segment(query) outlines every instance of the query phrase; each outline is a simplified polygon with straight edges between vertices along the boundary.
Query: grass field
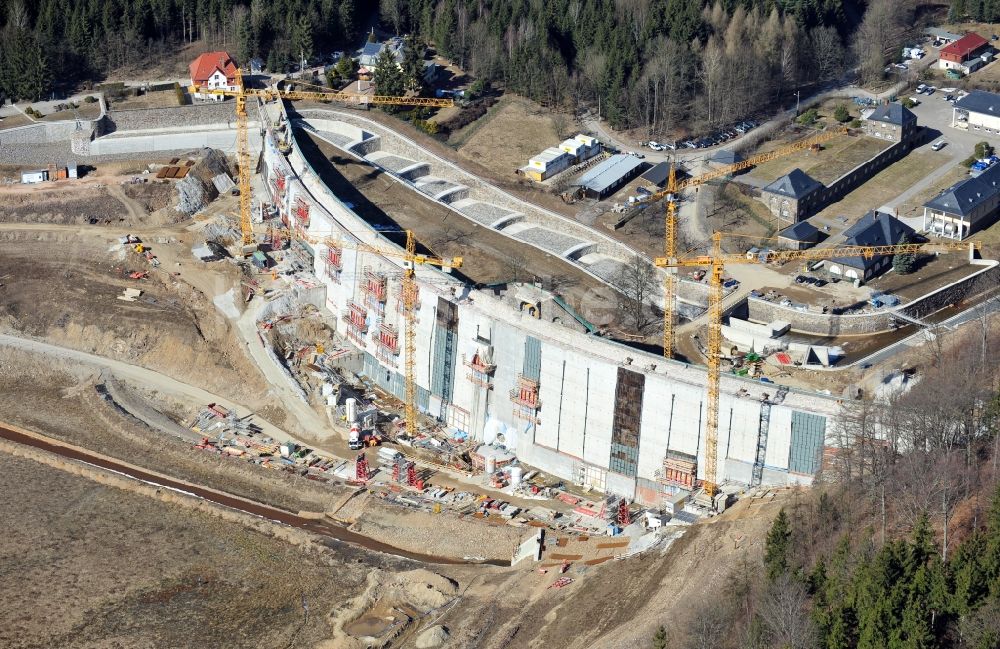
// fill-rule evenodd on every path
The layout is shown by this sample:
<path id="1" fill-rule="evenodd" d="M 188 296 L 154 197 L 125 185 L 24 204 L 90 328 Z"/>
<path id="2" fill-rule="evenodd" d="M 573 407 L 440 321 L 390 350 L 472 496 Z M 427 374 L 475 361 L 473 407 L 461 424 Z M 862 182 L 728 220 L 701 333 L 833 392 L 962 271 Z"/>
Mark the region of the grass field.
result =
<path id="1" fill-rule="evenodd" d="M 517 169 L 527 165 L 529 159 L 549 147 L 557 146 L 561 142 L 560 131 L 565 130 L 568 119 L 525 99 L 505 95 L 485 116 L 453 135 L 449 143 L 458 146 L 458 152 L 464 157 L 495 170 L 498 174 L 513 173 Z"/>
<path id="2" fill-rule="evenodd" d="M 116 110 L 151 108 L 174 107 L 178 105 L 176 92 L 172 89 L 162 91 L 150 92 L 137 97 L 130 97 L 113 101 L 113 108 Z"/>
<path id="3" fill-rule="evenodd" d="M 33 122 L 27 117 L 18 113 L 18 115 L 14 115 L 0 119 L 0 130 L 14 128 L 31 124 Z"/>
<path id="4" fill-rule="evenodd" d="M 963 167 L 955 167 L 947 172 L 939 181 L 905 201 L 899 207 L 899 215 L 908 217 L 922 215 L 923 213 L 923 204 L 930 200 L 944 190 L 956 183 L 968 177 L 968 170 Z"/>
<path id="5" fill-rule="evenodd" d="M 330 636 L 329 614 L 363 588 L 366 568 L 351 564 L 358 553 L 346 548 L 339 559 L 307 552 L 236 523 L 224 522 L 205 514 L 90 481 L 31 460 L 0 454 L 0 485 L 5 495 L 0 512 L 7 525 L 0 546 L 6 569 L 0 573 L 0 591 L 11 595 L 0 599 L 0 609 L 7 624 L 0 631 L 0 645 L 9 649 L 39 647 L 249 647 L 314 646 Z M 311 603 L 315 614 L 304 617 L 302 604 Z"/>
<path id="6" fill-rule="evenodd" d="M 842 215 L 853 221 L 872 209 L 876 209 L 901 193 L 903 189 L 912 185 L 941 164 L 941 154 L 934 152 L 912 152 L 908 156 L 886 168 L 840 200 L 826 207 L 817 216 L 820 220 Z"/>
<path id="7" fill-rule="evenodd" d="M 80 119 L 86 120 L 95 119 L 100 115 L 100 107 L 99 103 L 85 103 L 81 102 L 76 112 L 70 109 L 54 112 L 44 115 L 44 121 L 52 121 L 69 120 L 73 119 L 78 115 Z"/>
<path id="8" fill-rule="evenodd" d="M 825 143 L 821 152 L 801 151 L 772 160 L 757 166 L 747 175 L 751 177 L 770 182 L 788 173 L 798 167 L 820 182 L 827 184 L 837 179 L 846 172 L 877 154 L 889 146 L 888 142 L 863 136 L 854 136 L 840 135 Z"/>

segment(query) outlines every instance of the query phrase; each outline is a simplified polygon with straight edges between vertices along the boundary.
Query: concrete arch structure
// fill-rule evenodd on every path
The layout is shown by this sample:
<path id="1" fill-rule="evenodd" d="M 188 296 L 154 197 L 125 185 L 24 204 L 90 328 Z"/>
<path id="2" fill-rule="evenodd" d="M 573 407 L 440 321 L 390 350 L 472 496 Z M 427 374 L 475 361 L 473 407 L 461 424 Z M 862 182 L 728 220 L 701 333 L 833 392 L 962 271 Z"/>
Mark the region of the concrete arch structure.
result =
<path id="1" fill-rule="evenodd" d="M 416 357 L 419 408 L 430 415 L 483 441 L 501 435 L 523 462 L 564 478 L 654 504 L 674 488 L 659 480 L 667 451 L 698 457 L 698 477 L 704 476 L 705 370 L 533 317 L 491 295 L 445 279 L 439 271 L 421 267 L 417 269 L 419 314 Z M 810 483 L 819 468 L 831 420 L 839 407 L 836 399 L 728 376 L 722 382 L 717 475 L 728 482 L 777 484 Z M 332 280 L 325 246 L 315 247 L 314 272 L 326 285 L 325 307 L 337 316 L 337 330 L 362 352 L 358 370 L 388 391 L 402 396 L 403 349 L 388 354 L 372 332 L 383 326 L 402 335 L 404 324 L 398 308 L 399 288 L 390 283 L 384 304 L 365 300 L 359 280 L 362 268 L 399 272 L 400 261 L 344 248 L 339 257 L 344 282 Z M 322 184 L 294 142 L 287 160 L 269 140 L 264 143 L 265 174 L 286 164 L 295 174 L 287 180 L 291 192 L 307 194 L 316 207 L 306 231 L 320 235 L 335 233 L 381 247 L 393 246 Z M 473 357 L 492 359 L 489 367 L 474 365 Z"/>

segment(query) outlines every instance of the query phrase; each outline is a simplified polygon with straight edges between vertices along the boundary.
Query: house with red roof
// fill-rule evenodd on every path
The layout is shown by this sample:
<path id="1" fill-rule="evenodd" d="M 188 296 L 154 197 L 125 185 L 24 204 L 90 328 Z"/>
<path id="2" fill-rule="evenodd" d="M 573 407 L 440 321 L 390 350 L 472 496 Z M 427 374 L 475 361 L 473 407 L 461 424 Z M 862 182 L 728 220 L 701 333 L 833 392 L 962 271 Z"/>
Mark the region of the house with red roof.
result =
<path id="1" fill-rule="evenodd" d="M 939 67 L 943 70 L 956 70 L 965 74 L 970 74 L 984 65 L 992 58 L 992 49 L 988 41 L 976 33 L 968 33 L 961 38 L 941 48 L 939 52 Z"/>
<path id="2" fill-rule="evenodd" d="M 238 90 L 238 79 L 239 71 L 235 62 L 228 52 L 221 51 L 203 53 L 190 64 L 189 69 L 192 86 L 209 89 Z M 224 99 L 224 95 L 198 92 L 193 96 L 197 99 L 211 99 L 219 101 Z"/>

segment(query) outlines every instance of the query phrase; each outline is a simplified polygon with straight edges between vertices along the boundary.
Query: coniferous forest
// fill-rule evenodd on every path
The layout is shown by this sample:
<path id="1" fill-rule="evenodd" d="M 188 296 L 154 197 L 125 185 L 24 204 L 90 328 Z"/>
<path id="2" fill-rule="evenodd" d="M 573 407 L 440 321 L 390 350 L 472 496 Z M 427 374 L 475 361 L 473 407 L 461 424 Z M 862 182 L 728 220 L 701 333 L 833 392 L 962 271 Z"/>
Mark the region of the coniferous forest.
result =
<path id="1" fill-rule="evenodd" d="M 228 48 L 241 62 L 258 56 L 271 71 L 283 72 L 304 57 L 312 62 L 327 58 L 335 51 L 358 49 L 373 26 L 382 34 L 412 34 L 450 58 L 475 77 L 551 106 L 571 109 L 592 106 L 615 127 L 646 127 L 652 134 L 679 127 L 710 128 L 787 105 L 795 93 L 840 79 L 855 66 L 866 80 L 876 80 L 915 27 L 921 4 L 914 0 L 453 0 L 97 0 L 0 0 L 0 90 L 5 96 L 33 100 L 129 69 L 142 68 L 143 62 L 171 55 L 182 45 L 199 41 L 207 48 Z M 958 0 L 957 12 L 993 13 L 992 4 Z"/>

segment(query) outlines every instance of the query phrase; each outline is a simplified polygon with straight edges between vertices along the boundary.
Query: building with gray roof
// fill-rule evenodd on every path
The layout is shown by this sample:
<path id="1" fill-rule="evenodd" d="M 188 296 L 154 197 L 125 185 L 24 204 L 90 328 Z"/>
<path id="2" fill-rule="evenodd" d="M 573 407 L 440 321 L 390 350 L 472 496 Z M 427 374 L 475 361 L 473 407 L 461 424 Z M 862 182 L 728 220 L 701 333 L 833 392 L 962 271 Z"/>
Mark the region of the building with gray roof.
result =
<path id="1" fill-rule="evenodd" d="M 998 214 L 1000 205 L 1000 163 L 987 169 L 977 177 L 971 177 L 953 185 L 924 204 L 923 230 L 953 239 L 960 240 L 994 222 Z"/>
<path id="2" fill-rule="evenodd" d="M 1000 133 L 1000 95 L 988 92 L 975 90 L 953 104 L 953 115 L 952 126 L 959 128 L 973 128 L 984 129 L 988 133 Z"/>
<path id="3" fill-rule="evenodd" d="M 843 246 L 875 246 L 896 245 L 911 239 L 916 232 L 911 227 L 887 213 L 872 211 L 861 218 L 844 233 L 847 238 L 844 242 Z M 831 259 L 828 263 L 828 271 L 833 275 L 839 275 L 846 279 L 867 282 L 888 270 L 891 266 L 893 255 L 877 255 L 870 258 L 862 257 L 841 257 Z"/>
<path id="4" fill-rule="evenodd" d="M 580 187 L 586 197 L 602 199 L 612 194 L 625 184 L 640 174 L 648 165 L 636 156 L 623 154 L 616 154 L 602 162 L 574 181 L 571 186 Z"/>
<path id="5" fill-rule="evenodd" d="M 896 142 L 906 141 L 915 135 L 917 127 L 917 119 L 914 113 L 896 101 L 878 106 L 863 120 L 862 129 L 867 135 Z"/>
<path id="6" fill-rule="evenodd" d="M 806 249 L 819 242 L 820 236 L 820 232 L 817 228 L 807 221 L 801 221 L 781 230 L 776 237 L 789 247 L 796 249 Z"/>
<path id="7" fill-rule="evenodd" d="M 932 27 L 925 29 L 924 33 L 939 41 L 941 41 L 946 45 L 959 40 L 962 36 L 945 30 L 940 28 Z"/>
<path id="8" fill-rule="evenodd" d="M 814 207 L 820 192 L 824 187 L 822 183 L 818 182 L 799 168 L 795 168 L 789 173 L 779 178 L 761 189 L 761 199 L 774 215 L 781 219 L 797 222 Z"/>

